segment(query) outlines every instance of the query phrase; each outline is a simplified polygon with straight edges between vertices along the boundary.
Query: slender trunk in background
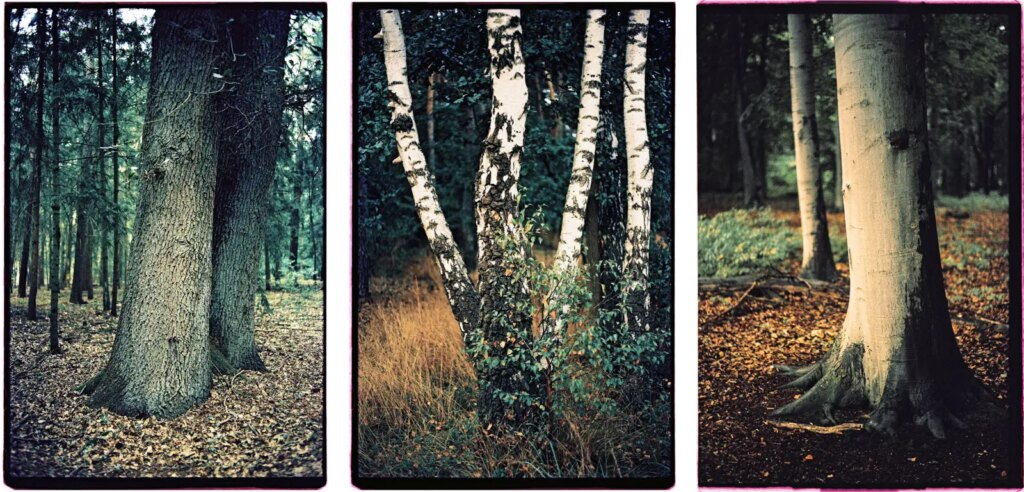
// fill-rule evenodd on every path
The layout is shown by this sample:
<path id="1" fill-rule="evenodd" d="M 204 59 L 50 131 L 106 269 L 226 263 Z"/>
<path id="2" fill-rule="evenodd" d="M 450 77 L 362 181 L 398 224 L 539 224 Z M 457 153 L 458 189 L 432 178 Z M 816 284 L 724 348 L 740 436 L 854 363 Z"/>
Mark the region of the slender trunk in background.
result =
<path id="1" fill-rule="evenodd" d="M 427 164 L 420 145 L 412 108 L 412 98 L 406 74 L 406 55 L 405 40 L 398 10 L 381 10 L 382 31 L 378 36 L 383 38 L 384 58 L 388 82 L 387 95 L 391 111 L 390 124 L 395 134 L 402 166 L 408 181 L 419 218 L 440 271 L 445 292 L 460 330 L 464 343 L 469 344 L 471 335 L 477 328 L 480 301 L 440 206 L 435 187 L 435 179 Z"/>
<path id="2" fill-rule="evenodd" d="M 894 434 L 898 425 L 910 421 L 926 427 L 936 438 L 944 438 L 947 427 L 963 427 L 961 418 L 985 397 L 986 391 L 963 361 L 953 332 L 943 282 L 930 176 L 923 78 L 923 19 L 906 15 L 838 15 L 834 16 L 839 118 L 842 129 L 844 199 L 851 264 L 849 306 L 843 328 L 820 363 L 802 369 L 779 368 L 800 377 L 788 385 L 805 390 L 800 398 L 776 410 L 774 414 L 804 420 L 834 422 L 833 410 L 844 407 L 867 407 L 871 413 L 864 428 Z"/>
<path id="3" fill-rule="evenodd" d="M 461 207 L 464 213 L 459 214 L 460 221 L 459 228 L 461 232 L 465 262 L 468 270 L 474 270 L 477 266 L 477 244 L 474 214 L 467 212 L 474 210 L 475 190 L 475 184 L 471 181 L 467 180 L 462 182 Z M 466 146 L 465 151 L 466 155 L 474 155 L 477 151 L 477 147 L 481 139 L 474 104 L 467 107 L 470 138 L 466 139 Z"/>
<path id="4" fill-rule="evenodd" d="M 627 217 L 624 268 L 624 297 L 627 325 L 632 332 L 650 331 L 648 315 L 650 300 L 648 289 L 648 267 L 650 244 L 650 211 L 653 180 L 653 169 L 650 162 L 645 103 L 645 81 L 646 48 L 649 14 L 650 10 L 633 10 L 630 16 L 625 63 L 624 118 L 628 175 L 627 180 Z"/>
<path id="5" fill-rule="evenodd" d="M 112 156 L 113 182 L 113 268 L 110 307 L 111 316 L 117 316 L 119 291 L 121 279 L 120 271 L 121 255 L 120 249 L 121 227 L 121 212 L 119 202 L 119 178 L 120 174 L 119 161 L 120 148 L 119 143 L 119 100 L 120 96 L 119 87 L 117 57 L 118 35 L 118 9 L 114 8 L 112 12 L 112 54 L 113 90 L 111 98 L 111 118 L 113 126 L 113 152 Z"/>
<path id="6" fill-rule="evenodd" d="M 832 130 L 834 141 L 834 161 L 835 165 L 833 179 L 834 192 L 833 195 L 833 208 L 838 211 L 844 211 L 842 185 L 843 187 L 842 176 L 842 161 L 840 141 L 840 132 L 838 118 L 832 125 Z"/>
<path id="7" fill-rule="evenodd" d="M 435 92 L 435 85 L 438 81 L 438 74 L 432 72 L 428 77 L 428 85 L 426 106 L 427 128 L 427 144 L 428 148 L 427 163 L 428 168 L 432 169 L 436 169 L 435 134 L 434 106 Z"/>
<path id="8" fill-rule="evenodd" d="M 551 73 L 546 68 L 544 72 L 549 92 L 549 96 L 552 102 L 554 109 L 554 121 L 550 131 L 551 136 L 556 139 L 560 139 L 563 134 L 563 127 L 561 114 L 558 110 L 557 106 L 559 99 L 557 88 Z"/>
<path id="9" fill-rule="evenodd" d="M 357 257 L 357 291 L 359 299 L 368 299 L 370 296 L 370 279 L 371 275 L 369 257 L 367 250 L 368 244 L 367 235 L 367 231 L 364 229 L 357 232 L 358 236 Z M 358 188 L 358 203 L 359 223 L 365 224 L 369 217 L 368 203 L 368 189 L 366 176 L 360 176 Z"/>
<path id="10" fill-rule="evenodd" d="M 18 288 L 18 297 L 21 298 L 27 297 L 28 276 L 29 270 L 28 266 L 29 264 L 31 241 L 31 212 L 26 208 L 26 214 L 24 230 L 22 237 L 22 245 L 19 265 Z"/>
<path id="11" fill-rule="evenodd" d="M 303 170 L 302 161 L 300 160 L 295 163 L 292 192 L 293 203 L 291 208 L 290 225 L 289 267 L 293 274 L 297 274 L 300 265 L 299 258 L 299 240 L 301 224 L 300 207 L 302 196 L 302 191 L 301 178 Z M 297 282 L 298 275 L 294 275 L 294 281 Z"/>
<path id="12" fill-rule="evenodd" d="M 258 286 L 261 245 L 266 234 L 266 223 L 282 130 L 281 125 L 284 101 L 284 61 L 286 53 L 290 14 L 287 10 L 265 9 L 225 11 L 221 20 L 228 28 L 220 34 L 224 39 L 222 49 L 227 53 L 246 53 L 230 63 L 230 71 L 236 84 L 233 91 L 218 93 L 214 98 L 218 140 L 217 189 L 214 214 L 213 247 L 213 276 L 209 323 L 212 341 L 235 369 L 267 370 L 256 346 L 254 330 L 255 298 Z"/>
<path id="13" fill-rule="evenodd" d="M 798 197 L 802 235 L 802 255 L 800 278 L 829 281 L 834 280 L 837 275 L 831 249 L 822 181 L 818 156 L 819 146 L 815 111 L 813 46 L 811 38 L 811 20 L 808 14 L 788 14 L 791 100 Z"/>
<path id="14" fill-rule="evenodd" d="M 51 98 L 52 152 L 52 159 L 50 169 L 51 217 L 50 264 L 50 307 L 49 348 L 51 355 L 60 353 L 59 340 L 59 295 L 61 287 L 60 266 L 61 245 L 60 176 L 59 164 L 61 159 L 60 144 L 60 106 L 61 102 L 60 91 L 60 25 L 58 12 L 55 8 L 52 13 L 51 52 L 52 64 L 52 87 L 56 97 Z"/>
<path id="15" fill-rule="evenodd" d="M 37 298 L 41 274 L 40 255 L 40 202 L 43 160 L 43 155 L 45 150 L 44 115 L 45 59 L 46 52 L 45 48 L 47 32 L 47 14 L 46 9 L 39 8 L 37 16 L 37 47 L 39 51 L 37 76 L 35 149 L 29 205 L 31 224 L 30 234 L 31 238 L 29 265 L 29 290 L 27 312 L 27 319 L 34 321 L 38 319 L 37 306 Z"/>
<path id="16" fill-rule="evenodd" d="M 60 287 L 62 290 L 69 287 L 69 276 L 73 258 L 73 241 L 70 240 L 71 232 L 73 230 L 73 214 L 65 210 L 64 215 L 67 219 L 64 223 L 62 237 L 67 239 L 62 241 L 64 248 L 63 255 L 61 261 L 61 282 Z"/>
<path id="17" fill-rule="evenodd" d="M 140 174 L 137 213 L 126 277 L 125 297 L 110 358 L 104 370 L 84 386 L 91 406 L 104 406 L 123 416 L 173 418 L 209 397 L 212 378 L 209 321 L 212 268 L 212 237 L 216 175 L 216 149 L 212 95 L 220 85 L 213 76 L 216 45 L 206 40 L 217 39 L 219 23 L 211 10 L 169 7 L 157 9 L 152 34 L 152 53 L 146 121 L 140 152 Z"/>
<path id="18" fill-rule="evenodd" d="M 266 236 L 266 231 L 263 240 L 264 278 L 264 291 L 268 293 L 271 289 L 271 268 L 269 246 L 269 241 Z"/>
<path id="19" fill-rule="evenodd" d="M 536 100 L 535 104 L 537 108 L 539 118 L 542 125 L 545 123 L 544 104 L 544 99 L 543 92 L 541 88 L 541 76 L 540 72 L 536 72 L 533 77 L 534 89 L 533 87 Z"/>
<path id="20" fill-rule="evenodd" d="M 94 296 L 94 265 L 96 262 L 95 248 L 94 248 L 96 236 L 93 232 L 92 226 L 89 227 L 90 234 L 87 239 L 86 248 L 86 253 L 88 260 L 86 263 L 86 294 L 88 300 L 93 300 Z"/>
<path id="21" fill-rule="evenodd" d="M 748 104 L 745 92 L 744 81 L 744 74 L 746 70 L 746 39 L 741 21 L 737 18 L 733 24 L 733 36 L 735 55 L 735 62 L 732 77 L 732 83 L 734 90 L 735 105 L 734 110 L 740 158 L 740 166 L 743 178 L 744 207 L 755 207 L 763 205 L 759 199 L 757 191 L 757 174 L 746 127 L 746 122 L 748 115 Z"/>
<path id="22" fill-rule="evenodd" d="M 581 89 L 573 164 L 563 210 L 560 235 L 554 262 L 555 273 L 563 276 L 563 282 L 575 277 L 582 245 L 585 220 L 592 180 L 597 140 L 597 129 L 600 121 L 601 73 L 604 53 L 605 23 L 606 12 L 602 10 L 588 10 L 584 42 L 585 46 L 581 74 Z M 549 307 L 559 312 L 553 317 L 544 316 L 543 332 L 552 331 L 558 339 L 565 324 L 564 314 L 571 308 L 566 304 L 565 289 L 568 285 L 555 285 L 549 297 Z"/>
<path id="23" fill-rule="evenodd" d="M 107 200 L 108 182 L 106 170 L 107 153 L 106 142 L 105 96 L 103 66 L 103 40 L 101 25 L 101 18 L 97 17 L 96 22 L 97 34 L 97 82 L 98 104 L 97 112 L 99 121 L 97 128 L 98 134 L 98 149 L 99 191 L 103 201 Z M 99 234 L 100 248 L 100 280 L 103 311 L 110 311 L 108 239 L 110 226 L 105 220 Z"/>

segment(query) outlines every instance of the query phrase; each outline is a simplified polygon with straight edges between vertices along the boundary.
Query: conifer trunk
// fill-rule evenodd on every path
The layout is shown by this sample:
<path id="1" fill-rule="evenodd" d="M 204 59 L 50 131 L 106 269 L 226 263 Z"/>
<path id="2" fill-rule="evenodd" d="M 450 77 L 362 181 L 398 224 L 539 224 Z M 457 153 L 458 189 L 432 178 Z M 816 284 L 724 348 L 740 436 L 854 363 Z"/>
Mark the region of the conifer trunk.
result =
<path id="1" fill-rule="evenodd" d="M 120 130 L 119 119 L 119 101 L 120 95 L 119 88 L 117 55 L 118 33 L 118 9 L 114 8 L 112 12 L 112 56 L 113 90 L 111 104 L 111 117 L 113 128 L 113 152 L 112 157 L 113 163 L 112 167 L 113 173 L 113 204 L 114 208 L 113 219 L 113 265 L 110 308 L 111 316 L 118 316 L 118 302 L 121 279 L 121 253 L 120 249 L 121 227 L 121 212 L 119 202 L 120 175 L 119 160 L 120 149 L 119 144 Z"/>
<path id="2" fill-rule="evenodd" d="M 53 97 L 51 101 L 52 147 L 52 158 L 50 170 L 51 211 L 50 280 L 50 304 L 49 349 L 51 354 L 56 354 L 60 352 L 59 341 L 59 295 L 61 287 L 60 264 L 61 247 L 60 174 L 59 165 L 61 157 L 60 146 L 60 113 L 61 97 Z M 59 95 L 60 83 L 60 27 L 58 12 L 55 8 L 52 13 L 51 52 L 52 85 L 55 93 Z"/>
<path id="3" fill-rule="evenodd" d="M 830 243 L 823 188 L 818 156 L 819 145 L 815 110 L 813 45 L 811 39 L 811 20 L 808 14 L 788 14 L 790 65 L 791 101 L 797 177 L 797 186 L 803 245 L 800 278 L 830 281 L 837 277 Z"/>
<path id="4" fill-rule="evenodd" d="M 104 40 L 101 27 L 102 23 L 101 17 L 96 17 L 97 37 L 97 84 L 98 102 L 97 111 L 99 122 L 97 126 L 98 136 L 98 154 L 99 186 L 100 194 L 103 200 L 107 200 L 108 182 L 106 168 L 108 150 L 106 146 L 106 121 L 105 114 L 106 110 L 103 65 L 103 46 Z M 109 274 L 108 238 L 111 229 L 105 221 L 99 235 L 100 245 L 100 283 L 103 308 L 105 312 L 110 310 Z"/>
<path id="5" fill-rule="evenodd" d="M 212 93 L 218 89 L 214 74 L 215 44 L 206 41 L 217 37 L 216 15 L 212 10 L 167 7 L 156 10 L 146 120 L 142 141 L 139 192 L 133 243 L 126 273 L 126 294 L 111 355 L 105 369 L 85 386 L 92 406 L 104 406 L 121 415 L 173 418 L 209 397 L 212 375 L 209 336 L 209 316 L 212 268 L 212 238 L 216 163 Z"/>
<path id="6" fill-rule="evenodd" d="M 27 318 L 33 321 L 38 318 L 37 307 L 37 298 L 41 274 L 40 255 L 40 202 L 43 160 L 43 155 L 45 148 L 44 117 L 45 73 L 45 48 L 47 17 L 46 9 L 39 8 L 37 16 L 37 47 L 39 51 L 38 63 L 37 84 L 35 150 L 31 186 L 31 197 L 29 201 L 31 224 L 29 233 L 31 238 L 28 279 L 29 287 Z"/>

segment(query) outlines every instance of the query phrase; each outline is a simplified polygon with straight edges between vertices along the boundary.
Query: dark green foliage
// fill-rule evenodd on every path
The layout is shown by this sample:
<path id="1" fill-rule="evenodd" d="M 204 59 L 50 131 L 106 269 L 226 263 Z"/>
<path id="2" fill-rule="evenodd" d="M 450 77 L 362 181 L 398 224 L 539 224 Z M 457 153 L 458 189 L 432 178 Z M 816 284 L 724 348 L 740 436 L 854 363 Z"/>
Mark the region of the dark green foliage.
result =
<path id="1" fill-rule="evenodd" d="M 720 213 L 710 218 L 700 217 L 698 225 L 698 275 L 709 277 L 728 277 L 761 272 L 777 268 L 799 251 L 801 246 L 799 237 L 782 221 L 773 217 L 768 210 L 744 210 L 737 209 Z"/>

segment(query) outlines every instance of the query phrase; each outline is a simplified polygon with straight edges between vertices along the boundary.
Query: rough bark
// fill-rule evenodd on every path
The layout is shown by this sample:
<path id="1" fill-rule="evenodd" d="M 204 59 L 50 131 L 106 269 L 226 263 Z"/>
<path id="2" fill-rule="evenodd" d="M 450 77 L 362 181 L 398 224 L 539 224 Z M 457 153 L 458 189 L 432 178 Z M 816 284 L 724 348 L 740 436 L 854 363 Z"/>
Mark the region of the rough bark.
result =
<path id="1" fill-rule="evenodd" d="M 52 148 L 52 159 L 50 169 L 51 210 L 50 279 L 49 351 L 53 354 L 60 353 L 59 340 L 59 295 L 61 287 L 60 272 L 61 239 L 60 222 L 60 176 L 59 163 L 61 158 L 60 145 L 60 113 L 61 97 L 51 98 Z M 58 12 L 55 8 L 52 14 L 51 51 L 52 86 L 59 95 L 60 79 L 60 25 Z"/>
<path id="2" fill-rule="evenodd" d="M 951 326 L 943 282 L 935 220 L 928 153 L 923 81 L 920 76 L 923 58 L 921 18 L 904 15 L 834 15 L 839 115 L 844 165 L 844 196 L 851 263 L 850 305 L 842 330 L 821 362 L 805 368 L 781 370 L 799 377 L 787 386 L 808 389 L 799 399 L 775 411 L 776 415 L 797 419 L 834 421 L 833 409 L 854 406 L 870 408 L 870 419 L 864 428 L 893 433 L 898 425 L 908 420 L 927 427 L 936 438 L 944 437 L 947 426 L 962 427 L 961 417 L 987 393 L 962 360 Z"/>
<path id="3" fill-rule="evenodd" d="M 484 342 L 500 352 L 495 355 L 501 358 L 527 360 L 530 356 L 531 316 L 523 306 L 529 306 L 530 298 L 525 285 L 515 274 L 525 261 L 522 232 L 517 222 L 519 194 L 518 185 L 524 140 L 528 94 L 526 85 L 520 10 L 490 9 L 486 21 L 493 96 L 488 136 L 485 140 L 476 183 L 476 211 L 479 258 L 480 328 Z M 527 395 L 541 400 L 539 373 L 525 371 L 521 364 L 513 364 L 482 367 L 477 371 L 480 384 L 478 412 L 482 422 L 493 424 L 499 431 L 514 424 L 527 422 L 533 409 L 525 403 Z M 509 333 L 516 337 L 509 341 Z"/>
<path id="4" fill-rule="evenodd" d="M 290 12 L 286 10 L 263 9 L 224 11 L 223 18 L 222 47 L 234 84 L 233 90 L 219 93 L 214 98 L 218 139 L 217 190 L 215 202 L 213 238 L 213 276 L 209 323 L 212 342 L 237 369 L 266 370 L 255 343 L 254 327 L 255 297 L 258 289 L 261 248 L 265 236 L 271 185 L 275 174 L 277 151 L 279 147 L 284 97 L 284 59 L 286 53 Z M 245 56 L 231 56 L 234 52 Z"/>
<path id="5" fill-rule="evenodd" d="M 37 77 L 35 145 L 29 204 L 29 210 L 31 225 L 29 232 L 30 238 L 30 250 L 28 280 L 29 287 L 27 311 L 27 318 L 34 321 L 38 318 L 37 305 L 37 298 L 41 274 L 40 255 L 40 202 L 43 160 L 43 154 L 45 150 L 45 138 L 43 118 L 44 110 L 45 62 L 45 50 L 47 14 L 46 9 L 39 8 L 37 16 L 37 47 L 39 51 Z"/>
<path id="6" fill-rule="evenodd" d="M 630 331 L 648 331 L 650 327 L 648 317 L 650 298 L 648 290 L 648 273 L 650 242 L 650 213 L 653 178 L 653 169 L 650 162 L 645 103 L 645 78 L 646 50 L 649 10 L 633 10 L 630 16 L 625 61 L 624 119 L 627 162 L 627 218 L 624 263 L 624 300 L 626 307 L 626 321 Z"/>
<path id="7" fill-rule="evenodd" d="M 791 98 L 798 199 L 801 222 L 802 240 L 802 261 L 800 277 L 819 280 L 833 280 L 837 276 L 830 243 L 821 173 L 818 156 L 819 148 L 815 110 L 813 45 L 811 39 L 811 20 L 808 14 L 788 14 Z"/>
<path id="8" fill-rule="evenodd" d="M 398 10 L 380 10 L 385 64 L 388 81 L 387 95 L 391 112 L 391 128 L 395 133 L 402 165 L 409 184 L 418 215 L 436 262 L 440 270 L 445 291 L 464 341 L 468 343 L 471 335 L 478 326 L 480 301 L 440 206 L 435 187 L 435 177 L 428 167 L 421 147 L 412 109 L 412 98 L 406 72 L 406 54 L 405 41 Z"/>
<path id="9" fill-rule="evenodd" d="M 574 277 L 577 273 L 593 172 L 597 140 L 597 130 L 600 120 L 601 72 L 604 53 L 605 21 L 606 12 L 602 10 L 588 10 L 583 61 L 581 69 L 581 92 L 572 169 L 563 210 L 560 235 L 554 262 L 554 268 L 564 282 Z M 558 336 L 566 324 L 562 315 L 551 318 L 545 317 L 545 332 L 551 331 Z M 557 284 L 553 289 L 549 302 L 555 309 L 568 310 L 562 290 Z"/>
<path id="10" fill-rule="evenodd" d="M 212 266 L 212 239 L 216 162 L 212 94 L 217 88 L 214 73 L 215 44 L 208 41 L 217 37 L 216 12 L 190 7 L 158 9 L 155 17 L 147 112 L 140 157 L 140 179 L 134 238 L 126 273 L 126 293 L 110 359 L 102 372 L 85 386 L 91 406 L 104 406 L 117 413 L 130 416 L 176 417 L 209 397 L 212 376 L 209 337 L 209 314 Z"/>

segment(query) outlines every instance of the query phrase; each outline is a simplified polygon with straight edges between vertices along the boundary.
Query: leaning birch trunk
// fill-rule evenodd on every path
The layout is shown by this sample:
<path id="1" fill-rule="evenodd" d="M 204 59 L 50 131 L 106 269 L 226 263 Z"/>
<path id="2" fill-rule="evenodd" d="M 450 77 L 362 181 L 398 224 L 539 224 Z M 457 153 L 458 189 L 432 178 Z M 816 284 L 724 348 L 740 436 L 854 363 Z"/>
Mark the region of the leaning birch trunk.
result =
<path id="1" fill-rule="evenodd" d="M 589 10 L 586 31 L 581 83 L 582 92 L 580 100 L 573 165 L 563 211 L 560 236 L 554 263 L 555 270 L 561 279 L 574 278 L 580 253 L 586 213 L 592 180 L 597 140 L 597 130 L 599 121 L 601 86 L 601 70 L 604 52 L 605 10 Z M 557 337 L 565 324 L 564 314 L 570 309 L 565 302 L 563 289 L 555 285 L 548 305 L 563 310 L 561 314 L 551 318 L 546 317 L 546 328 L 552 328 Z"/>
<path id="2" fill-rule="evenodd" d="M 645 78 L 646 50 L 649 10 L 633 10 L 630 15 L 625 63 L 624 117 L 627 164 L 627 217 L 624 268 L 625 281 L 623 296 L 626 306 L 626 325 L 633 332 L 648 331 L 650 327 L 647 314 L 649 308 L 648 279 L 648 266 L 650 231 L 650 212 L 653 177 L 653 170 L 650 164 L 645 104 Z"/>
<path id="3" fill-rule="evenodd" d="M 803 248 L 800 278 L 830 281 L 837 277 L 829 238 L 824 196 L 818 159 L 818 139 L 815 112 L 813 60 L 810 16 L 806 14 L 790 14 L 788 18 L 790 63 L 791 99 L 798 196 L 801 224 Z"/>
<path id="4" fill-rule="evenodd" d="M 843 327 L 823 361 L 805 368 L 778 367 L 784 372 L 799 377 L 787 386 L 806 390 L 799 399 L 774 412 L 794 419 L 834 422 L 833 410 L 842 407 L 867 407 L 871 413 L 866 429 L 895 433 L 896 426 L 908 420 L 927 427 L 936 438 L 944 438 L 946 426 L 962 427 L 961 417 L 985 397 L 985 390 L 964 363 L 953 334 L 943 282 L 935 220 L 928 154 L 923 80 L 920 76 L 923 60 L 921 18 L 904 15 L 834 15 L 839 115 L 842 141 L 844 197 L 851 264 L 850 301 Z"/>
<path id="5" fill-rule="evenodd" d="M 526 110 L 528 98 L 519 10 L 488 10 L 486 22 L 493 93 L 491 118 L 477 177 L 476 212 L 479 252 L 480 331 L 488 350 L 498 349 L 497 358 L 524 362 L 531 359 L 531 316 L 529 312 L 530 298 L 522 273 L 525 260 L 522 232 L 517 221 L 519 196 L 518 185 L 525 133 Z M 540 379 L 537 372 L 526 371 L 520 362 L 506 364 L 478 364 L 479 387 L 478 412 L 482 423 L 493 424 L 499 429 L 527 421 L 534 408 L 527 402 L 539 400 Z"/>
<path id="6" fill-rule="evenodd" d="M 434 176 L 428 168 L 421 146 L 413 115 L 411 94 L 406 73 L 406 53 L 404 36 L 398 10 L 380 10 L 382 25 L 381 37 L 384 43 L 384 56 L 388 81 L 387 94 L 392 111 L 391 126 L 396 135 L 401 162 L 410 186 L 418 215 L 441 273 L 445 291 L 465 343 L 478 325 L 480 301 L 440 206 L 434 183 Z"/>

